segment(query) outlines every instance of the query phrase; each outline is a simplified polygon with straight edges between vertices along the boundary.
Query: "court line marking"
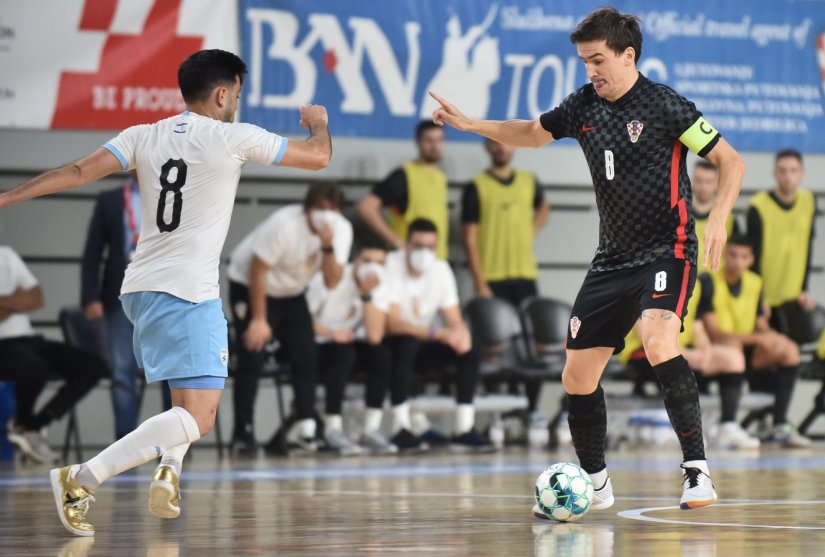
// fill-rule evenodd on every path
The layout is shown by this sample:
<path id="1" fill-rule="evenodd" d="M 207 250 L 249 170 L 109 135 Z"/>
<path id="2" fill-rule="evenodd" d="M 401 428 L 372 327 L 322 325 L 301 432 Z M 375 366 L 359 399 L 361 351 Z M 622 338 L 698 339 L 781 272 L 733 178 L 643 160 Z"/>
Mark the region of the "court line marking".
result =
<path id="1" fill-rule="evenodd" d="M 275 464 L 272 468 L 220 468 L 213 470 L 187 470 L 185 475 L 188 482 L 243 481 L 335 480 L 358 479 L 472 476 L 535 474 L 545 466 L 531 458 L 525 461 L 455 462 L 423 463 L 408 462 L 393 464 L 386 462 L 377 465 L 351 462 L 347 463 L 336 462 L 309 468 L 287 462 Z M 762 470 L 792 467 L 799 469 L 825 469 L 825 457 L 818 455 L 799 456 L 761 455 L 758 459 L 732 458 L 721 458 L 714 460 L 714 470 Z M 639 461 L 617 458 L 610 466 L 611 471 L 629 471 L 640 472 L 676 470 L 671 459 L 649 462 L 640 467 Z M 49 480 L 45 473 L 34 475 L 21 475 L 15 472 L 10 475 L 0 471 L 0 487 L 11 487 L 47 485 Z M 144 474 L 128 475 L 112 478 L 109 482 L 132 483 L 143 480 Z"/>
<path id="2" fill-rule="evenodd" d="M 825 527 L 821 526 L 770 525 L 762 524 L 751 524 L 720 522 L 708 522 L 670 519 L 648 516 L 644 513 L 668 510 L 680 510 L 680 506 L 667 506 L 663 507 L 651 507 L 621 511 L 616 514 L 620 517 L 639 521 L 682 525 L 728 527 L 766 529 L 801 530 L 825 531 Z M 807 505 L 816 505 L 825 504 L 825 501 L 791 501 L 777 500 L 775 501 L 752 501 L 720 503 L 713 506 L 752 506 L 784 504 Z"/>

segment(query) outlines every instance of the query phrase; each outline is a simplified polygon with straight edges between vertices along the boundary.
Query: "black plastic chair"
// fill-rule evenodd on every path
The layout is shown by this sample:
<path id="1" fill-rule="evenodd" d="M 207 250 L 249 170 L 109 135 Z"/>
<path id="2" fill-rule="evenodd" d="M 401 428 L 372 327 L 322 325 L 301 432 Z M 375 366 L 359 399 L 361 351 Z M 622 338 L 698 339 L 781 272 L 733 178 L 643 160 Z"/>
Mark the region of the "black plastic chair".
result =
<path id="1" fill-rule="evenodd" d="M 775 314 L 774 319 L 781 331 L 783 331 L 801 347 L 818 341 L 820 333 L 825 325 L 825 308 L 817 305 L 811 312 L 805 311 L 795 300 L 784 304 L 774 310 Z"/>
<path id="2" fill-rule="evenodd" d="M 526 362 L 524 352 L 522 327 L 517 310 L 508 302 L 499 298 L 479 298 L 471 299 L 465 308 L 474 344 L 482 351 L 481 374 L 487 378 L 491 375 L 508 376 L 521 372 Z"/>
<path id="3" fill-rule="evenodd" d="M 92 352 L 100 356 L 110 365 L 109 354 L 106 348 L 106 331 L 103 319 L 91 320 L 87 319 L 82 309 L 78 307 L 65 307 L 59 313 L 59 323 L 66 343 L 71 346 Z M 67 461 L 73 442 L 76 462 L 82 462 L 82 444 L 75 407 L 70 410 L 62 452 L 63 461 Z"/>
<path id="4" fill-rule="evenodd" d="M 572 310 L 572 306 L 564 302 L 550 298 L 538 297 L 530 297 L 521 304 L 521 316 L 524 323 L 525 339 L 528 354 L 534 365 L 543 367 L 547 376 L 559 378 L 564 367 L 565 361 L 565 346 L 568 324 Z"/>
<path id="5" fill-rule="evenodd" d="M 825 413 L 825 361 L 816 359 L 815 354 L 820 336 L 825 328 L 825 310 L 824 306 L 817 305 L 812 312 L 805 315 L 805 319 L 793 319 L 790 315 L 788 319 L 789 329 L 789 336 L 798 342 L 803 341 L 800 345 L 803 362 L 799 370 L 800 379 L 814 380 L 822 382 L 822 387 L 815 397 L 813 407 L 798 427 L 800 433 L 806 434 L 810 427 L 817 418 Z"/>

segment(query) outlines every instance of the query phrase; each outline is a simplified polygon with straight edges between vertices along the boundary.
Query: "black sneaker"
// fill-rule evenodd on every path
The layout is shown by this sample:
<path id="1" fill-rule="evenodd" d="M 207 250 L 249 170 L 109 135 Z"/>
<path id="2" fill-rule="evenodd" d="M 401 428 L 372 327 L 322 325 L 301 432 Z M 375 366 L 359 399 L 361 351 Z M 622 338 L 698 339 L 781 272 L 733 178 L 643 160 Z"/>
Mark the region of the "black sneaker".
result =
<path id="1" fill-rule="evenodd" d="M 457 436 L 453 436 L 450 446 L 450 451 L 461 453 L 487 453 L 496 452 L 496 448 L 488 438 L 481 434 L 473 428 L 469 431 Z"/>
<path id="2" fill-rule="evenodd" d="M 406 429 L 401 429 L 392 437 L 391 441 L 396 447 L 397 445 L 399 451 L 408 453 L 415 452 L 423 452 L 429 449 L 429 444 L 420 437 L 415 435 L 410 431 Z"/>
<path id="3" fill-rule="evenodd" d="M 230 446 L 230 454 L 237 457 L 246 458 L 255 458 L 258 453 L 258 445 L 254 437 L 245 435 L 243 436 L 235 436 L 232 440 Z"/>
<path id="4" fill-rule="evenodd" d="M 446 446 L 450 444 L 450 438 L 438 431 L 432 428 L 430 428 L 419 437 L 431 447 L 441 447 Z"/>

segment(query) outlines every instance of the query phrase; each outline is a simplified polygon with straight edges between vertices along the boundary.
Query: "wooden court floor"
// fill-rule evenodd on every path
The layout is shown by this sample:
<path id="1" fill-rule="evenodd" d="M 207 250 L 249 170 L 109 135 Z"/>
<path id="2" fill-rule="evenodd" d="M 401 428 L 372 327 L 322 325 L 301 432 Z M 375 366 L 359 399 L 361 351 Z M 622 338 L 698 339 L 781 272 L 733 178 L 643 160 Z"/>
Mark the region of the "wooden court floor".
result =
<path id="1" fill-rule="evenodd" d="M 105 483 L 89 515 L 98 530 L 95 539 L 74 539 L 59 525 L 44 469 L 14 467 L 0 471 L 0 556 L 56 556 L 177 557 L 181 556 L 288 555 L 582 556 L 665 556 L 728 557 L 774 555 L 785 557 L 825 555 L 825 444 L 810 449 L 791 453 L 765 449 L 753 455 L 711 453 L 711 467 L 721 502 L 705 509 L 684 512 L 677 509 L 679 492 L 678 454 L 672 451 L 611 453 L 608 460 L 617 497 L 614 509 L 590 513 L 577 523 L 561 524 L 539 521 L 530 517 L 532 482 L 547 463 L 572 460 L 572 453 L 529 453 L 520 449 L 483 457 L 436 455 L 363 459 L 304 458 L 246 461 L 217 460 L 210 449 L 198 449 L 184 471 L 183 514 L 178 520 L 162 521 L 148 514 L 146 504 L 151 465 Z"/>

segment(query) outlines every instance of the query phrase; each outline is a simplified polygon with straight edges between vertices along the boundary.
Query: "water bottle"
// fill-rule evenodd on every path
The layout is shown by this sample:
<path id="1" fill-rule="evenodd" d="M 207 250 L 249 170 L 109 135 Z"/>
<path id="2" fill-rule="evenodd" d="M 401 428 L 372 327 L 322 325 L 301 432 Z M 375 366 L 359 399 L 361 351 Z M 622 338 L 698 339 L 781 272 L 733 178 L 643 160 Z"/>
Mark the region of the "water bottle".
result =
<path id="1" fill-rule="evenodd" d="M 14 383 L 0 381 L 0 461 L 5 462 L 11 462 L 14 458 L 14 445 L 7 440 L 7 428 L 9 420 L 16 416 L 16 406 L 15 387 Z"/>
<path id="2" fill-rule="evenodd" d="M 504 425 L 500 418 L 496 418 L 490 426 L 489 433 L 489 440 L 497 449 L 501 449 L 504 445 L 505 437 L 505 432 Z"/>

